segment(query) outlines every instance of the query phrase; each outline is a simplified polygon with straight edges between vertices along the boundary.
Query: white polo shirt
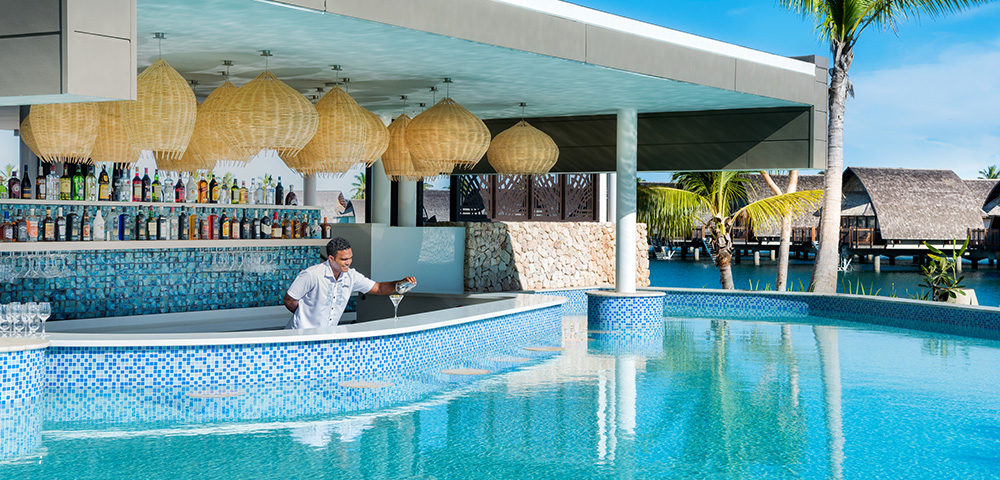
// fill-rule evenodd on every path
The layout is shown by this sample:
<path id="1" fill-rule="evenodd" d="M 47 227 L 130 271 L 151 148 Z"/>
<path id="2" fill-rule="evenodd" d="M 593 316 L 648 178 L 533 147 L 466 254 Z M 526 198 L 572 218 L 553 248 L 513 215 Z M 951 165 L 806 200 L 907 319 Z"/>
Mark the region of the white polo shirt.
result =
<path id="1" fill-rule="evenodd" d="M 375 286 L 375 282 L 351 268 L 346 272 L 342 272 L 338 278 L 334 277 L 332 268 L 328 261 L 303 269 L 287 291 L 288 295 L 299 302 L 298 308 L 285 328 L 301 329 L 333 326 L 338 324 L 348 302 L 349 297 L 355 292 L 367 293 Z"/>

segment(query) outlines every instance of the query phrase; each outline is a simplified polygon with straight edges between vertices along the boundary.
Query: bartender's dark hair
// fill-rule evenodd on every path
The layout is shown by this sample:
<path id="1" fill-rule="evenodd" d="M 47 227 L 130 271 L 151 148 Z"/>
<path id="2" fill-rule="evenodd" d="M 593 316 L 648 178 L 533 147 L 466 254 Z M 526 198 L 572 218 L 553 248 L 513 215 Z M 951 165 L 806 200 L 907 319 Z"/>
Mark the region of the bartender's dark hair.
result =
<path id="1" fill-rule="evenodd" d="M 327 255 L 330 256 L 336 257 L 337 252 L 348 249 L 352 249 L 350 243 L 345 239 L 341 237 L 337 237 L 331 239 L 328 243 L 326 249 Z"/>

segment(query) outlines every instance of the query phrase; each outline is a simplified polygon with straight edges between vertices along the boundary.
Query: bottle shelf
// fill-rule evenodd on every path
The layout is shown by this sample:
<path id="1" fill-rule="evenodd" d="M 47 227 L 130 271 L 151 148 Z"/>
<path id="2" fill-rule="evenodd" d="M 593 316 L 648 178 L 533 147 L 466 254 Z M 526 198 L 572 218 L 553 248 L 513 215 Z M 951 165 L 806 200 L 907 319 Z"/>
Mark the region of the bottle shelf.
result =
<path id="1" fill-rule="evenodd" d="M 140 241 L 96 241 L 86 242 L 82 241 L 70 242 L 11 242 L 0 243 L 0 252 L 50 252 L 57 251 L 62 252 L 108 250 L 139 250 L 162 249 L 188 249 L 192 248 L 207 249 L 214 248 L 273 247 L 321 246 L 328 244 L 330 239 L 260 239 L 256 240 L 162 240 Z"/>
<path id="2" fill-rule="evenodd" d="M 176 203 L 154 202 L 129 202 L 95 201 L 51 200 L 23 199 L 0 198 L 0 204 L 7 205 L 20 205 L 24 208 L 39 207 L 62 207 L 91 206 L 110 207 L 157 208 L 162 207 L 166 208 L 175 207 L 210 209 L 214 208 L 219 209 L 294 210 L 320 210 L 320 206 L 288 205 L 230 204 L 212 203 Z"/>

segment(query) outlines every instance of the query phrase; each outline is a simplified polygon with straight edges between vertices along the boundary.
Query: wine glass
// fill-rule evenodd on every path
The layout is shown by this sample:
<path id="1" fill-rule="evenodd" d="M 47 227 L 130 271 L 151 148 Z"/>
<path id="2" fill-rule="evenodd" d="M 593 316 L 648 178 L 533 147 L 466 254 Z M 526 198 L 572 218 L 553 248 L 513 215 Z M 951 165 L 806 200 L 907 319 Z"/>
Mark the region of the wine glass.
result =
<path id="1" fill-rule="evenodd" d="M 39 308 L 39 304 L 35 302 L 28 302 L 25 306 L 26 322 L 27 330 L 30 337 L 35 337 L 40 327 L 40 322 L 38 314 Z"/>
<path id="2" fill-rule="evenodd" d="M 398 306 L 403 298 L 403 294 L 390 294 L 389 297 L 393 305 L 394 309 L 394 319 L 398 319 Z"/>
<path id="3" fill-rule="evenodd" d="M 19 302 L 11 302 L 7 308 L 7 316 L 10 320 L 12 324 L 12 336 L 19 337 L 21 336 L 24 330 L 24 324 L 22 316 L 23 312 L 23 305 Z"/>
<path id="4" fill-rule="evenodd" d="M 11 321 L 9 314 L 9 305 L 5 304 L 0 304 L 0 337 L 6 337 L 11 335 L 12 326 Z"/>
<path id="5" fill-rule="evenodd" d="M 41 335 L 45 336 L 45 326 L 47 321 L 51 315 L 52 311 L 50 302 L 40 302 L 38 308 L 38 316 L 40 320 L 40 325 Z"/>

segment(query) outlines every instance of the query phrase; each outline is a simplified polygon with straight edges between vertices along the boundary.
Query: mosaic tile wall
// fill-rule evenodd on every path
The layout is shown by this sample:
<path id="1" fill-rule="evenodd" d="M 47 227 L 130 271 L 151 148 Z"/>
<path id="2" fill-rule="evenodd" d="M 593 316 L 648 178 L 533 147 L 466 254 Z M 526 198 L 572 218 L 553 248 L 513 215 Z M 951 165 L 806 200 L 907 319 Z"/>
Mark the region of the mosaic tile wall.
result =
<path id="1" fill-rule="evenodd" d="M 586 292 L 594 290 L 602 290 L 602 288 L 591 288 L 587 289 L 550 290 L 544 291 L 536 291 L 531 293 L 542 295 L 561 296 L 569 300 L 562 305 L 564 315 L 585 315 L 587 312 L 588 304 Z"/>
<path id="2" fill-rule="evenodd" d="M 763 293 L 704 291 L 685 291 L 663 290 L 667 293 L 664 302 L 664 314 L 668 316 L 691 317 L 718 317 L 741 318 L 765 316 L 770 317 L 798 317 L 810 314 L 810 296 L 796 296 L 792 294 L 774 295 Z"/>
<path id="3" fill-rule="evenodd" d="M 224 247 L 212 248 L 130 250 L 104 250 L 69 252 L 67 263 L 70 273 L 67 277 L 16 279 L 10 283 L 0 283 L 0 303 L 39 301 L 52 302 L 53 313 L 51 320 L 137 315 L 280 305 L 284 294 L 299 271 L 320 261 L 320 246 L 288 246 L 284 247 L 254 247 L 251 255 L 267 257 L 274 267 L 271 273 L 249 273 L 242 271 L 211 271 L 216 252 L 231 250 Z"/>
<path id="4" fill-rule="evenodd" d="M 423 365 L 483 348 L 503 345 L 515 338 L 539 335 L 562 328 L 560 307 L 553 306 L 454 326 L 391 336 L 318 342 L 219 346 L 172 347 L 49 347 L 47 359 L 47 379 L 50 388 L 187 387 L 306 381 L 328 378 L 347 379 L 376 379 L 395 372 L 412 370 Z"/>
<path id="5" fill-rule="evenodd" d="M 662 329 L 664 320 L 663 307 L 664 295 L 636 296 L 627 296 L 619 297 L 599 295 L 588 295 L 588 305 L 587 310 L 588 328 L 592 330 L 612 330 L 641 328 L 647 326 L 657 329 Z"/>
<path id="6" fill-rule="evenodd" d="M 10 458 L 34 451 L 41 444 L 42 406 L 41 397 L 45 384 L 45 349 L 35 349 L 0 353 L 0 459 Z"/>

